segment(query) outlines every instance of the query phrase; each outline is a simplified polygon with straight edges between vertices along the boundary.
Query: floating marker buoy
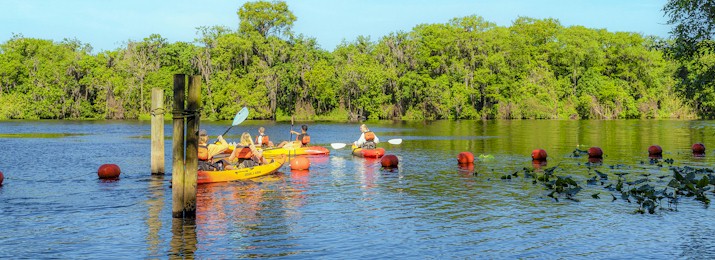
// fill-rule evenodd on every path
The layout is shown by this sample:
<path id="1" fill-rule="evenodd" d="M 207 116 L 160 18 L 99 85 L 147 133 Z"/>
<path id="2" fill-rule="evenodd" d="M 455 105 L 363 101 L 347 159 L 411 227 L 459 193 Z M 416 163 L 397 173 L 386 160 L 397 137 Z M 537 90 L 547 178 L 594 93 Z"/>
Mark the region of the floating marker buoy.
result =
<path id="1" fill-rule="evenodd" d="M 457 157 L 459 165 L 460 164 L 466 164 L 473 163 L 474 161 L 474 155 L 470 152 L 460 152 Z"/>
<path id="2" fill-rule="evenodd" d="M 399 162 L 398 158 L 394 155 L 393 155 L 387 154 L 389 155 L 384 155 L 381 159 L 381 163 L 382 167 L 390 168 L 394 168 L 398 167 Z"/>
<path id="3" fill-rule="evenodd" d="M 662 156 L 662 148 L 658 145 L 651 145 L 648 149 L 649 156 L 654 157 Z"/>
<path id="4" fill-rule="evenodd" d="M 590 147 L 587 152 L 589 156 L 589 158 L 602 158 L 603 154 L 603 152 L 601 148 L 599 147 Z"/>
<path id="5" fill-rule="evenodd" d="M 697 143 L 693 144 L 691 148 L 692 148 L 692 152 L 695 154 L 701 154 L 705 153 L 706 148 L 705 148 L 704 144 L 700 143 Z"/>
<path id="6" fill-rule="evenodd" d="M 121 171 L 120 170 L 119 166 L 115 164 L 104 164 L 99 167 L 98 171 L 98 175 L 100 179 L 115 179 L 119 177 Z"/>
<path id="7" fill-rule="evenodd" d="M 308 170 L 311 164 L 309 159 L 303 156 L 299 156 L 292 160 L 291 159 L 290 166 L 291 170 Z"/>
<path id="8" fill-rule="evenodd" d="M 4 180 L 4 176 L 2 172 L 0 170 L 0 186 L 1 186 Z"/>
<path id="9" fill-rule="evenodd" d="M 545 150 L 541 149 L 536 149 L 532 151 L 532 159 L 535 160 L 542 161 L 547 159 L 547 154 Z"/>

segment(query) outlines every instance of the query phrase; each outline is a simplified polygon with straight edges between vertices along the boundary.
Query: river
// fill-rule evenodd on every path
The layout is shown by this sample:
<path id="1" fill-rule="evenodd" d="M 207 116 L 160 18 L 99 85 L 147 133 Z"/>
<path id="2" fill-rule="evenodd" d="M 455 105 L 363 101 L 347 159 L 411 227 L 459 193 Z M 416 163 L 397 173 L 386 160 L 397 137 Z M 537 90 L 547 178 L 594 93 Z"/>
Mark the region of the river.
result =
<path id="1" fill-rule="evenodd" d="M 506 120 L 500 121 L 368 122 L 368 126 L 379 136 L 386 151 L 399 157 L 399 169 L 381 169 L 379 161 L 352 157 L 349 148 L 333 150 L 330 142 L 352 142 L 359 136 L 358 123 L 308 123 L 312 143 L 330 148 L 331 156 L 311 158 L 312 166 L 308 172 L 292 172 L 286 164 L 279 173 L 250 181 L 199 185 L 196 220 L 184 220 L 171 218 L 171 138 L 166 136 L 166 176 L 150 175 L 150 122 L 135 121 L 0 121 L 0 169 L 5 177 L 0 193 L 0 258 L 61 259 L 170 258 L 290 258 L 300 259 L 327 258 L 371 259 L 378 258 L 643 258 L 715 258 L 715 241 L 709 237 L 715 230 L 710 224 L 715 217 L 708 205 L 687 196 L 674 205 L 663 201 L 655 214 L 636 214 L 639 204 L 623 200 L 619 192 L 604 188 L 605 184 L 587 185 L 596 170 L 609 176 L 605 182 L 614 183 L 620 173 L 630 182 L 645 177 L 655 187 L 665 188 L 673 167 L 713 168 L 715 155 L 710 148 L 704 157 L 693 156 L 689 150 L 693 142 L 715 147 L 715 121 L 649 120 L 580 121 L 554 120 Z M 524 175 L 529 171 L 542 172 L 551 168 L 557 176 L 571 176 L 583 189 L 571 199 L 561 196 L 552 198 L 544 184 Z M 254 135 L 261 125 L 274 142 L 290 138 L 289 130 L 300 126 L 268 121 L 247 121 L 233 128 L 226 139 L 235 142 L 244 130 Z M 112 162 L 122 169 L 120 180 L 106 181 L 96 178 L 99 165 Z M 584 150 L 593 145 L 603 148 L 603 162 L 591 165 L 586 157 L 573 155 L 576 148 Z M 458 152 L 469 151 L 479 158 L 473 167 L 460 167 L 456 160 Z M 663 158 L 674 162 L 649 161 L 647 148 L 654 143 L 664 148 Z M 544 148 L 549 156 L 547 165 L 533 165 L 530 157 L 532 149 Z M 226 130 L 230 122 L 201 122 L 212 137 Z M 404 139 L 398 146 L 385 142 L 393 138 Z M 167 121 L 165 133 L 172 134 L 171 123 Z"/>

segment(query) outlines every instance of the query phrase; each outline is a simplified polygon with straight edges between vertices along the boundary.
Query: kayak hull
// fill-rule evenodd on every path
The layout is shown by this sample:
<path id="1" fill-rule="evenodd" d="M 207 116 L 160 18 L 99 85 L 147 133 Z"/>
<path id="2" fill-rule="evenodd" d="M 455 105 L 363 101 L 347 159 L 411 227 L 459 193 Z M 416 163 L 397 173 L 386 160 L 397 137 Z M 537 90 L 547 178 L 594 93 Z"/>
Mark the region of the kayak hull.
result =
<path id="1" fill-rule="evenodd" d="M 327 148 L 319 146 L 309 146 L 307 147 L 302 147 L 293 149 L 279 148 L 266 149 L 262 150 L 264 157 L 268 158 L 272 158 L 283 155 L 298 155 L 321 156 L 326 156 L 330 154 L 330 152 Z"/>
<path id="2" fill-rule="evenodd" d="M 352 148 L 352 154 L 355 156 L 366 158 L 378 158 L 382 157 L 385 153 L 384 149 L 379 147 L 374 149 L 364 149 L 353 145 Z"/>
<path id="3" fill-rule="evenodd" d="M 286 159 L 283 156 L 278 158 L 274 158 L 270 163 L 263 165 L 232 170 L 216 171 L 198 171 L 197 182 L 198 184 L 219 182 L 225 182 L 242 180 L 246 180 L 274 173 L 282 167 Z"/>

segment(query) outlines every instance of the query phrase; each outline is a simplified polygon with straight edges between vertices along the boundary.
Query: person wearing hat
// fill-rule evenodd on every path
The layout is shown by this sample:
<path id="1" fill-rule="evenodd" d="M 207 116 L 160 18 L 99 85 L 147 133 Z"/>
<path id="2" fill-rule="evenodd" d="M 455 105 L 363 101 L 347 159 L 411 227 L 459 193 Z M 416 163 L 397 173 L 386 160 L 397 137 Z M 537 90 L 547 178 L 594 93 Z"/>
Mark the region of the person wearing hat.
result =
<path id="1" fill-rule="evenodd" d="M 208 140 L 208 135 L 206 129 L 201 129 L 199 132 L 198 158 L 201 161 L 208 161 L 208 162 L 212 161 L 213 157 L 217 155 L 222 153 L 229 148 L 229 145 L 224 138 L 220 134 L 218 137 L 218 143 L 212 144 L 207 144 Z"/>

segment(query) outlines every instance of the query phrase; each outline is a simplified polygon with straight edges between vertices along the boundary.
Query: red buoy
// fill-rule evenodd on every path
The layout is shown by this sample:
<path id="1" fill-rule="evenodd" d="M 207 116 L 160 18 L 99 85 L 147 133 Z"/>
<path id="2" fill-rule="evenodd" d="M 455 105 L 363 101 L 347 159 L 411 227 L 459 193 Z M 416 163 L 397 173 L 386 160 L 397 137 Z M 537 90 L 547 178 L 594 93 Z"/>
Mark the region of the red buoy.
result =
<path id="1" fill-rule="evenodd" d="M 590 147 L 587 152 L 589 156 L 589 158 L 602 158 L 603 154 L 603 152 L 601 148 L 599 147 Z"/>
<path id="2" fill-rule="evenodd" d="M 0 170 L 0 187 L 2 185 L 4 178 L 4 176 L 2 172 Z"/>
<path id="3" fill-rule="evenodd" d="M 692 148 L 692 152 L 695 154 L 701 154 L 705 153 L 706 148 L 705 148 L 704 144 L 700 143 L 697 143 L 693 144 L 691 148 Z"/>
<path id="4" fill-rule="evenodd" d="M 648 149 L 649 156 L 653 157 L 653 156 L 657 157 L 658 156 L 662 156 L 662 148 L 658 145 L 651 145 Z"/>
<path id="5" fill-rule="evenodd" d="M 119 166 L 115 164 L 104 164 L 99 167 L 98 171 L 98 175 L 100 179 L 115 179 L 119 177 L 121 171 L 120 170 Z"/>
<path id="6" fill-rule="evenodd" d="M 532 151 L 532 155 L 531 155 L 533 160 L 537 160 L 542 161 L 547 159 L 547 154 L 545 150 L 541 149 L 536 149 Z"/>
<path id="7" fill-rule="evenodd" d="M 310 166 L 310 161 L 307 157 L 301 156 L 299 156 L 290 161 L 290 166 L 291 170 L 308 170 Z"/>
<path id="8" fill-rule="evenodd" d="M 389 155 L 384 155 L 381 159 L 381 163 L 382 167 L 389 168 L 397 168 L 399 163 L 399 162 L 398 158 L 394 155 L 388 154 Z"/>
<path id="9" fill-rule="evenodd" d="M 466 164 L 473 163 L 474 161 L 474 155 L 470 152 L 462 152 L 460 153 L 459 153 L 457 158 L 459 164 Z"/>

